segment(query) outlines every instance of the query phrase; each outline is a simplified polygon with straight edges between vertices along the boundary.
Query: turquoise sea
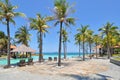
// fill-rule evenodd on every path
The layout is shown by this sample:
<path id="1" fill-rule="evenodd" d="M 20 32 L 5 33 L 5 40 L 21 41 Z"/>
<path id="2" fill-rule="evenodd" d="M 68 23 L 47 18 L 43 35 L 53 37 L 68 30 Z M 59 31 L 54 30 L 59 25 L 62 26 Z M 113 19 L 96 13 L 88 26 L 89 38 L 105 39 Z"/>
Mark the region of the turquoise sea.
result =
<path id="1" fill-rule="evenodd" d="M 44 59 L 48 59 L 48 57 L 53 57 L 51 58 L 58 57 L 58 53 L 56 52 L 51 53 L 53 52 L 49 53 L 43 53 L 43 55 Z M 79 53 L 71 52 L 73 53 L 67 53 L 67 58 L 70 58 L 79 56 Z M 6 65 L 7 63 L 7 59 L 1 59 L 0 57 L 0 67 L 2 65 Z M 20 57 L 19 59 L 11 59 L 11 64 L 15 64 L 19 62 L 20 61 Z M 38 61 L 39 56 L 32 56 L 32 57 L 34 61 Z M 63 56 L 63 52 L 61 58 L 63 58 L 64 54 Z M 26 62 L 28 60 L 26 57 Z M 36 54 L 37 54 L 37 53 L 36 52 Z M 82 54 L 81 53 L 81 55 L 82 55 Z"/>

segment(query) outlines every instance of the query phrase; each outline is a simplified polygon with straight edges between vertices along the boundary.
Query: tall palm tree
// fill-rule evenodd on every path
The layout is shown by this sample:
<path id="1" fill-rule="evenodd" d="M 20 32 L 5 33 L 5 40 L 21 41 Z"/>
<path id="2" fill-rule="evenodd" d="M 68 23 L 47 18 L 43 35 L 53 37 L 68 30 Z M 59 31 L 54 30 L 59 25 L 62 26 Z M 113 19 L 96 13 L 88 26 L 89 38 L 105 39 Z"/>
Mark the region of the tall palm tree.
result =
<path id="1" fill-rule="evenodd" d="M 108 21 L 104 27 L 99 29 L 99 31 L 103 31 L 101 32 L 106 35 L 107 39 L 107 48 L 108 60 L 111 56 L 110 49 L 110 36 L 112 32 L 113 34 L 113 30 L 117 29 L 117 27 L 113 26 L 113 23 L 110 23 Z"/>
<path id="2" fill-rule="evenodd" d="M 73 11 L 72 6 L 68 6 L 70 5 L 65 1 L 67 0 L 55 0 L 54 5 L 54 9 L 52 10 L 54 14 L 54 16 L 48 17 L 48 20 L 56 20 L 55 26 L 59 24 L 60 24 L 60 29 L 59 40 L 59 44 L 58 57 L 58 66 L 61 66 L 61 46 L 62 44 L 61 45 L 62 39 L 62 33 L 63 23 L 67 26 L 76 24 L 74 23 L 75 19 L 71 17 L 68 17 L 68 14 L 74 12 L 74 9 Z"/>
<path id="3" fill-rule="evenodd" d="M 5 19 L 5 22 L 4 22 L 7 26 L 7 31 L 8 39 L 7 43 L 8 42 L 7 48 L 8 58 L 8 62 L 7 63 L 9 68 L 10 64 L 10 33 L 9 24 L 10 22 L 14 24 L 15 24 L 15 21 L 13 19 L 14 17 L 19 16 L 26 16 L 22 13 L 16 12 L 13 11 L 18 8 L 17 6 L 13 6 L 10 2 L 9 0 L 4 0 L 4 2 L 0 1 L 0 20 L 4 21 Z"/>
<path id="4" fill-rule="evenodd" d="M 83 47 L 82 46 L 83 50 L 83 61 L 85 61 L 85 45 L 86 37 L 88 33 L 87 34 L 89 25 L 84 26 L 82 25 L 80 26 L 82 27 L 77 30 L 81 33 L 82 42 L 83 44 L 82 43 Z"/>
<path id="5" fill-rule="evenodd" d="M 29 46 L 28 43 L 29 40 L 30 42 L 30 38 L 31 34 L 29 32 L 30 30 L 25 26 L 23 26 L 19 28 L 17 32 L 16 30 L 15 37 L 17 40 L 16 44 L 17 43 L 20 43 L 25 45 L 28 46 Z"/>
<path id="6" fill-rule="evenodd" d="M 90 51 L 90 57 L 91 55 L 92 48 L 93 38 L 93 31 L 92 30 L 88 30 L 87 39 Z M 90 58 L 91 60 L 91 57 Z"/>
<path id="7" fill-rule="evenodd" d="M 81 50 L 80 52 L 81 40 L 81 33 L 79 31 L 76 35 L 75 33 L 75 45 L 76 43 L 79 47 L 79 56 L 80 58 L 80 54 Z"/>
<path id="8" fill-rule="evenodd" d="M 47 22 L 46 18 L 43 17 L 39 14 L 38 13 L 36 18 L 30 18 L 30 28 L 34 30 L 37 30 L 39 34 L 39 38 L 38 36 L 39 40 L 38 38 L 39 46 L 39 62 L 41 62 L 43 58 L 42 53 L 43 37 L 43 35 L 45 32 L 49 32 L 45 29 L 50 27 L 45 23 Z"/>
<path id="9" fill-rule="evenodd" d="M 62 29 L 62 34 L 63 40 L 62 38 L 64 52 L 64 59 L 66 59 L 67 49 L 67 44 L 68 38 L 68 34 L 65 29 Z"/>
<path id="10" fill-rule="evenodd" d="M 109 40 L 110 44 L 110 47 L 111 57 L 114 52 L 114 45 L 115 47 L 117 42 L 118 44 L 117 40 L 119 37 L 118 38 L 119 34 L 119 31 L 117 29 L 119 28 L 116 26 L 112 26 L 115 28 L 111 28 L 111 32 L 109 36 L 110 40 L 109 38 L 110 42 Z"/>

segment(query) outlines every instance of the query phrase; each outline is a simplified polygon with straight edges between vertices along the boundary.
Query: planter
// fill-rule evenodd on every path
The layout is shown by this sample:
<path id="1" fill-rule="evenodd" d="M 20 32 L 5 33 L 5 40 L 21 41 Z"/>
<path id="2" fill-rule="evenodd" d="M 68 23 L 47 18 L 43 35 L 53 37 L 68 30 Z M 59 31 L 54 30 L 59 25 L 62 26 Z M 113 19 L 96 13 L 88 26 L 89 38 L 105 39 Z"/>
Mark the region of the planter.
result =
<path id="1" fill-rule="evenodd" d="M 114 59 L 110 59 L 111 64 L 112 63 L 120 66 L 120 61 Z"/>

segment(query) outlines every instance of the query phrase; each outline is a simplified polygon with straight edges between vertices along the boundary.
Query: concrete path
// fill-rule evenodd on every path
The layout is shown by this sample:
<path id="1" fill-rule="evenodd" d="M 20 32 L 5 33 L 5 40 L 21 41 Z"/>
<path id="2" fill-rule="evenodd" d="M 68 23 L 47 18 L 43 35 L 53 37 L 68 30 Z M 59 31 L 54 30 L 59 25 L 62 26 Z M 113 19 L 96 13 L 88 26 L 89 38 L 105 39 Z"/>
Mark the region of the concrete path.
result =
<path id="1" fill-rule="evenodd" d="M 108 70 L 105 72 L 100 73 L 98 74 L 102 76 L 103 74 L 103 77 L 108 76 L 108 77 L 112 77 L 113 79 L 114 80 L 120 80 L 120 66 L 118 66 L 112 63 L 109 63 L 109 70 Z"/>
<path id="2" fill-rule="evenodd" d="M 109 63 L 109 60 L 105 60 L 105 62 L 108 62 L 105 64 L 108 64 L 109 68 L 107 71 L 95 74 L 91 74 L 87 76 L 78 75 L 77 73 L 77 75 L 73 74 L 68 74 L 56 75 L 48 74 L 50 75 L 42 74 L 32 73 L 30 72 L 21 70 L 16 67 L 17 68 L 4 69 L 0 68 L 0 80 L 120 80 L 120 66 L 115 65 L 111 63 Z"/>

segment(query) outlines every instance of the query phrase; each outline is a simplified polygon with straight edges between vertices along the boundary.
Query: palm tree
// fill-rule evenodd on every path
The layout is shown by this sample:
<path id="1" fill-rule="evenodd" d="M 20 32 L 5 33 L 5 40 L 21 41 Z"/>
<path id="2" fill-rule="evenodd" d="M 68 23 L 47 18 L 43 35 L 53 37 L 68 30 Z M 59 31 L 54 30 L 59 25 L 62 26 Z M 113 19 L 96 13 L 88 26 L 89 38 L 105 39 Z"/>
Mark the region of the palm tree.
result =
<path id="1" fill-rule="evenodd" d="M 47 22 L 46 18 L 43 17 L 39 14 L 37 14 L 37 18 L 30 18 L 30 28 L 34 30 L 37 30 L 39 35 L 38 37 L 39 47 L 39 62 L 41 62 L 43 58 L 42 53 L 43 37 L 42 39 L 44 33 L 49 31 L 47 31 L 47 30 L 45 29 L 50 27 L 45 23 Z"/>
<path id="2" fill-rule="evenodd" d="M 83 47 L 83 61 L 85 61 L 85 45 L 86 37 L 88 33 L 87 33 L 89 25 L 84 26 L 82 25 L 80 26 L 82 27 L 77 30 L 79 31 L 81 35 L 82 41 L 83 45 L 82 43 Z"/>
<path id="3" fill-rule="evenodd" d="M 98 57 L 97 54 L 98 56 L 98 52 L 97 48 L 98 50 L 97 46 L 98 46 L 101 39 L 99 35 L 94 35 L 93 38 L 96 48 L 95 52 L 96 50 L 96 58 L 98 58 Z"/>
<path id="4" fill-rule="evenodd" d="M 72 25 L 70 24 L 74 25 L 74 23 L 75 19 L 71 17 L 68 17 L 68 14 L 72 12 L 74 12 L 74 11 L 70 5 L 69 7 L 69 4 L 65 1 L 67 0 L 55 0 L 54 5 L 54 10 L 52 10 L 54 14 L 54 16 L 48 17 L 48 20 L 56 20 L 55 26 L 59 24 L 60 24 L 60 28 L 59 39 L 59 49 L 58 53 L 59 51 L 58 56 L 58 66 L 61 66 L 61 49 L 62 43 L 61 45 L 62 39 L 62 33 L 63 23 L 67 26 Z"/>
<path id="5" fill-rule="evenodd" d="M 4 32 L 0 31 L 0 49 L 2 52 L 4 48 L 5 50 L 7 47 L 7 37 Z"/>
<path id="6" fill-rule="evenodd" d="M 15 37 L 17 40 L 16 44 L 17 43 L 20 43 L 25 45 L 28 46 L 29 46 L 28 43 L 29 40 L 30 42 L 30 38 L 31 34 L 29 33 L 29 29 L 25 26 L 23 26 L 19 28 L 17 32 L 16 30 Z"/>
<path id="7" fill-rule="evenodd" d="M 0 20 L 4 21 L 5 19 L 5 22 L 4 22 L 7 26 L 7 31 L 8 39 L 7 43 L 8 41 L 7 48 L 8 56 L 8 60 L 7 64 L 9 64 L 6 66 L 10 67 L 10 33 L 9 24 L 10 22 L 14 24 L 15 24 L 15 21 L 13 19 L 14 17 L 19 16 L 26 16 L 22 13 L 16 12 L 13 11 L 18 8 L 17 6 L 13 6 L 10 2 L 9 0 L 5 0 L 4 2 L 0 2 Z"/>
<path id="8" fill-rule="evenodd" d="M 93 40 L 93 31 L 92 30 L 88 30 L 87 39 L 90 51 L 90 60 L 91 58 L 91 53 Z"/>
<path id="9" fill-rule="evenodd" d="M 113 32 L 116 28 L 117 30 L 117 27 L 113 26 L 113 23 L 110 23 L 108 21 L 104 27 L 99 29 L 99 31 L 103 31 L 101 32 L 106 35 L 107 39 L 107 48 L 108 60 L 111 56 L 110 49 L 110 36 Z"/>
<path id="10" fill-rule="evenodd" d="M 79 56 L 80 58 L 80 54 L 81 50 L 80 52 L 81 40 L 81 33 L 77 32 L 79 33 L 75 34 L 75 45 L 76 43 L 79 47 Z"/>
<path id="11" fill-rule="evenodd" d="M 65 29 L 62 29 L 62 34 L 63 40 L 62 38 L 64 52 L 64 59 L 66 59 L 67 49 L 67 44 L 68 38 L 68 34 Z"/>
<path id="12" fill-rule="evenodd" d="M 117 32 L 117 35 L 114 35 L 114 39 L 115 39 L 114 45 L 116 45 L 120 46 L 120 30 L 115 31 Z"/>

